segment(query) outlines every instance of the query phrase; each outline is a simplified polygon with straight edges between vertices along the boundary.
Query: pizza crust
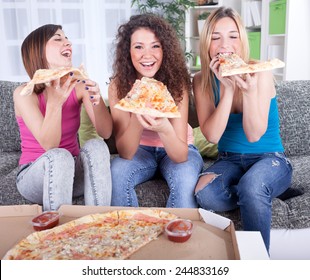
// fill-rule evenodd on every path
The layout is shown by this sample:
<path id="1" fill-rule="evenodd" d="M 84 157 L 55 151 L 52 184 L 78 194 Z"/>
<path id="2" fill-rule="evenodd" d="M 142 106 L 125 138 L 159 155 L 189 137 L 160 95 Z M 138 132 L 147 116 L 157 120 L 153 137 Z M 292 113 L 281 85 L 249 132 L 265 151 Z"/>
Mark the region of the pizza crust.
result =
<path id="1" fill-rule="evenodd" d="M 88 79 L 88 76 L 82 64 L 79 68 L 71 67 L 62 67 L 55 69 L 38 69 L 35 73 L 31 81 L 27 83 L 27 84 L 22 90 L 19 95 L 28 95 L 32 94 L 35 85 L 38 84 L 48 83 L 56 79 L 61 78 L 67 75 L 72 72 L 73 72 L 73 77 L 75 80 L 80 79 Z"/>

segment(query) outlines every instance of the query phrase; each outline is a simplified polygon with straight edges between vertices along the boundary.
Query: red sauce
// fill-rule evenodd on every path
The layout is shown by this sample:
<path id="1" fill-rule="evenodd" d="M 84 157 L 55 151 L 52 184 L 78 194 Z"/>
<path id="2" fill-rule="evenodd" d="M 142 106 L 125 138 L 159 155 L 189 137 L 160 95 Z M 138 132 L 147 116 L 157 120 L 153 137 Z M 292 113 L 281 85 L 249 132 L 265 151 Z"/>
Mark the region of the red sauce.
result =
<path id="1" fill-rule="evenodd" d="M 48 211 L 50 212 L 45 212 L 37 216 L 32 220 L 33 228 L 38 231 L 48 229 L 56 226 L 59 222 L 59 213 L 55 211 Z"/>
<path id="2" fill-rule="evenodd" d="M 193 225 L 191 221 L 187 220 L 178 219 L 171 222 L 166 226 L 166 232 L 169 240 L 176 242 L 184 242 L 188 240 L 191 237 Z"/>

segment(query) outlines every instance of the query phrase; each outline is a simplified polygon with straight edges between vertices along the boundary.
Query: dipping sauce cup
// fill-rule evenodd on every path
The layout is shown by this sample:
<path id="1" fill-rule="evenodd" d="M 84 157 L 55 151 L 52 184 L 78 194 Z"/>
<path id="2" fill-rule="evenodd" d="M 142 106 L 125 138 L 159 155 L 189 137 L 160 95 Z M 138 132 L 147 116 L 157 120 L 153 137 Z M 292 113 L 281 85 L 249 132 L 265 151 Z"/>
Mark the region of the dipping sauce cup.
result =
<path id="1" fill-rule="evenodd" d="M 39 231 L 49 229 L 54 227 L 58 225 L 60 216 L 59 212 L 55 211 L 47 211 L 33 218 L 32 221 L 33 228 L 37 231 Z"/>
<path id="2" fill-rule="evenodd" d="M 192 234 L 193 224 L 190 220 L 180 219 L 176 219 L 171 221 L 165 226 L 165 231 L 169 240 L 176 242 L 184 242 L 188 240 L 191 236 Z"/>

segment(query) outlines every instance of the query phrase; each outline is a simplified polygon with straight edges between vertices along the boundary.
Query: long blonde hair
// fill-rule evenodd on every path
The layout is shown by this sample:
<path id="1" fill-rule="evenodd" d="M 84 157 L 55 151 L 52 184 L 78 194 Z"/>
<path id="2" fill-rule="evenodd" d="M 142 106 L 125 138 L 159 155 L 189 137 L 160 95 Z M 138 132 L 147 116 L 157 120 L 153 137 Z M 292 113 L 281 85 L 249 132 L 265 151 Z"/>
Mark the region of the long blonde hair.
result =
<path id="1" fill-rule="evenodd" d="M 213 90 L 218 88 L 215 81 L 215 76 L 209 67 L 211 60 L 209 51 L 211 43 L 211 39 L 216 23 L 221 19 L 227 17 L 231 18 L 235 22 L 238 29 L 240 39 L 242 48 L 240 54 L 241 58 L 247 63 L 249 62 L 249 46 L 247 34 L 241 18 L 239 14 L 231 8 L 221 7 L 211 13 L 208 17 L 205 23 L 200 36 L 200 48 L 201 70 L 201 86 L 202 92 L 207 92 L 212 101 L 214 101 L 214 97 Z"/>

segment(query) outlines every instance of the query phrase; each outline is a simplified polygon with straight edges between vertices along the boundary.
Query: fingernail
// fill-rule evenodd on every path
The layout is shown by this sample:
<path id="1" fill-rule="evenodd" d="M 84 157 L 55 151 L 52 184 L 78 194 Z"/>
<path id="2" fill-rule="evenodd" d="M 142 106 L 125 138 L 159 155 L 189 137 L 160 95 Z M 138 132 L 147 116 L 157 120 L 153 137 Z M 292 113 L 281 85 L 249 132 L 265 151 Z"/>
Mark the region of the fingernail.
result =
<path id="1" fill-rule="evenodd" d="M 88 88 L 90 87 L 85 87 L 86 90 L 90 89 Z"/>

